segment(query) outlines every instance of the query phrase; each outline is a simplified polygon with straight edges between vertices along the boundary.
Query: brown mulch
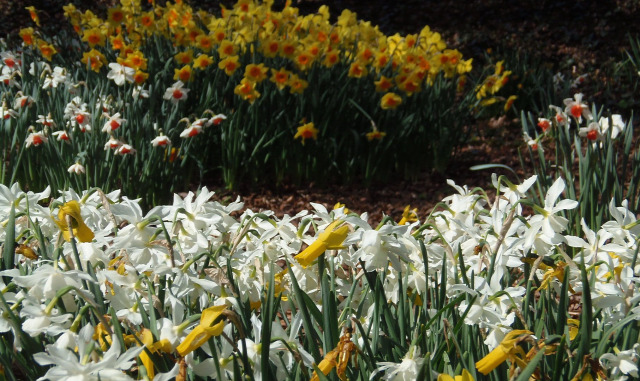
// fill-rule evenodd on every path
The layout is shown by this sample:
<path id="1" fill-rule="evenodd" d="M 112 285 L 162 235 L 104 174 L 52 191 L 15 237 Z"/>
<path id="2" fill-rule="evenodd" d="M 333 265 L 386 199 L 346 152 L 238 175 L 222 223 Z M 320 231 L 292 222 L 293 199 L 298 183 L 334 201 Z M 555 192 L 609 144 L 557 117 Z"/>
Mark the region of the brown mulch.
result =
<path id="1" fill-rule="evenodd" d="M 605 66 L 621 58 L 625 49 L 629 48 L 629 35 L 640 36 L 640 2 L 633 0 L 566 1 L 526 0 L 482 0 L 468 1 L 446 0 L 407 0 L 400 2 L 380 0 L 359 1 L 355 0 L 294 0 L 293 5 L 300 8 L 302 13 L 313 12 L 322 4 L 328 5 L 332 15 L 337 15 L 344 9 L 355 11 L 360 19 L 369 20 L 385 33 L 418 33 L 424 24 L 441 33 L 450 47 L 459 49 L 465 57 L 481 57 L 489 49 L 499 47 L 536 55 L 556 70 L 570 70 L 574 68 L 580 72 L 598 72 Z M 418 209 L 421 219 L 444 197 L 456 191 L 445 183 L 449 177 L 462 186 L 490 188 L 490 170 L 470 171 L 470 166 L 487 163 L 501 163 L 518 170 L 522 177 L 530 170 L 521 168 L 518 159 L 518 148 L 524 148 L 518 120 L 502 118 L 469 127 L 478 132 L 470 142 L 458 150 L 445 174 L 426 172 L 413 181 L 401 181 L 388 184 L 376 184 L 366 187 L 358 184 L 329 186 L 322 188 L 310 184 L 303 186 L 284 186 L 280 188 L 253 190 L 245 187 L 231 193 L 213 182 L 220 200 L 229 200 L 240 194 L 247 207 L 257 211 L 263 209 L 274 210 L 277 215 L 294 214 L 303 209 L 311 209 L 310 202 L 319 202 L 331 207 L 339 201 L 355 212 L 369 212 L 372 223 L 379 221 L 383 214 L 399 219 L 405 206 L 409 204 Z M 32 25 L 23 6 L 33 5 L 42 10 L 43 23 L 49 25 L 62 22 L 61 7 L 70 1 L 52 0 L 29 1 L 23 0 L 0 0 L 0 37 L 14 33 L 22 26 Z M 215 10 L 221 2 L 228 7 L 236 1 L 190 1 L 194 6 Z M 93 9 L 116 4 L 116 0 L 97 0 L 91 3 Z M 86 2 L 72 0 L 81 9 L 86 9 Z"/>

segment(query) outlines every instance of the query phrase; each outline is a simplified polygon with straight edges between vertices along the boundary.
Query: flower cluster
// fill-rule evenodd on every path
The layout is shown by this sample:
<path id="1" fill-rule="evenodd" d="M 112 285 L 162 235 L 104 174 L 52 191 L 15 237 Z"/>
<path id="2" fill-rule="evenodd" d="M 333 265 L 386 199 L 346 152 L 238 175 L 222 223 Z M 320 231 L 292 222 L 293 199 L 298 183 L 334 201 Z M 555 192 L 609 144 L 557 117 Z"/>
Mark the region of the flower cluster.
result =
<path id="1" fill-rule="evenodd" d="M 626 129 L 627 124 L 619 114 L 613 114 L 608 117 L 595 115 L 595 110 L 592 112 L 587 103 L 583 101 L 583 93 L 576 93 L 573 98 L 564 99 L 564 108 L 553 105 L 549 106 L 551 114 L 546 117 L 541 117 L 537 119 L 537 127 L 539 127 L 541 133 L 536 132 L 533 139 L 525 129 L 524 138 L 528 145 L 534 150 L 543 149 L 539 143 L 546 136 L 559 128 L 563 128 L 564 132 L 568 134 L 571 126 L 575 124 L 577 127 L 577 132 L 578 136 L 582 137 L 593 143 L 593 147 L 601 146 L 608 136 L 613 140 Z"/>
<path id="2" fill-rule="evenodd" d="M 160 205 L 144 214 L 137 200 L 127 199 L 117 191 L 105 194 L 100 191 L 66 191 L 51 201 L 49 189 L 41 193 L 24 192 L 17 186 L 0 186 L 0 241 L 16 239 L 16 268 L 1 270 L 3 298 L 0 326 L 20 352 L 33 337 L 47 344 L 33 357 L 40 366 L 51 366 L 44 378 L 70 374 L 123 379 L 134 375 L 133 362 L 151 378 L 167 379 L 189 368 L 189 374 L 232 379 L 238 370 L 261 378 L 261 372 L 275 372 L 279 378 L 293 377 L 296 372 L 314 373 L 313 363 L 325 374 L 335 367 L 342 378 L 350 368 L 350 355 L 363 349 L 381 351 L 382 344 L 377 327 L 381 305 L 425 307 L 433 319 L 431 289 L 441 289 L 447 301 L 457 301 L 453 311 L 463 323 L 479 330 L 490 355 L 475 358 L 478 372 L 487 374 L 508 359 L 512 373 L 524 368 L 538 351 L 554 352 L 528 330 L 514 330 L 528 313 L 526 301 L 537 292 L 558 295 L 563 288 L 576 297 L 587 292 L 598 317 L 593 330 L 640 317 L 635 258 L 640 227 L 626 203 L 610 203 L 612 217 L 596 233 L 583 225 L 584 237 L 568 235 L 563 211 L 575 208 L 578 202 L 561 198 L 566 183 L 559 178 L 548 191 L 542 205 L 531 204 L 535 213 L 526 216 L 522 207 L 535 176 L 518 185 L 493 176 L 498 196 L 492 199 L 449 181 L 456 191 L 423 223 L 407 207 L 400 225 L 387 218 L 377 227 L 370 226 L 367 214 L 357 215 L 340 206 L 332 210 L 315 203 L 312 210 L 277 218 L 272 212 L 245 210 L 239 199 L 226 205 L 211 200 L 213 193 L 204 188 L 198 194 L 176 195 L 171 205 Z M 349 325 L 339 340 L 319 354 L 309 311 L 321 312 L 332 307 L 343 325 L 353 320 L 360 329 L 353 331 Z M 416 378 L 428 348 L 414 342 L 401 362 L 380 362 L 374 369 L 390 378 Z M 602 356 L 602 365 L 614 374 L 637 374 L 635 348 Z M 542 281 L 530 290 L 519 282 L 524 273 Z M 545 325 L 536 335 L 549 336 L 555 333 L 555 327 Z M 581 340 L 572 330 L 565 341 Z M 565 310 L 569 325 L 576 316 Z M 275 302 L 285 313 L 276 315 Z M 380 297 L 370 293 L 379 286 Z M 422 334 L 437 334 L 430 328 Z"/>
<path id="3" fill-rule="evenodd" d="M 348 76 L 355 78 L 374 78 L 377 90 L 400 97 L 388 91 L 395 90 L 409 96 L 430 85 L 439 73 L 449 78 L 466 75 L 471 69 L 471 60 L 464 60 L 457 50 L 448 49 L 440 35 L 425 27 L 419 34 L 386 36 L 369 23 L 358 20 L 355 13 L 345 10 L 333 25 L 329 21 L 329 8 L 322 5 L 317 13 L 304 16 L 299 15 L 299 10 L 288 3 L 281 12 L 272 10 L 272 1 L 258 2 L 251 0 L 240 0 L 230 9 L 223 8 L 220 17 L 201 10 L 197 12 L 183 2 L 169 3 L 164 7 L 157 5 L 145 11 L 139 1 L 121 1 L 121 5 L 110 10 L 105 21 L 89 11 L 81 12 L 72 3 L 64 7 L 65 15 L 88 49 L 82 60 L 98 73 L 106 63 L 105 55 L 111 50 L 118 52 L 118 62 L 109 63 L 109 77 L 119 85 L 129 82 L 141 85 L 148 81 L 149 75 L 144 47 L 158 37 L 170 39 L 179 49 L 175 56 L 174 80 L 189 82 L 209 67 L 216 67 L 230 76 L 244 68 L 244 75 L 235 89 L 236 94 L 251 103 L 260 96 L 257 86 L 267 78 L 281 90 L 288 89 L 292 93 L 302 93 L 308 84 L 304 77 L 315 68 L 344 67 Z M 245 64 L 241 58 L 245 51 L 257 52 L 264 62 Z M 26 28 L 21 31 L 24 42 L 33 37 L 33 30 Z"/>

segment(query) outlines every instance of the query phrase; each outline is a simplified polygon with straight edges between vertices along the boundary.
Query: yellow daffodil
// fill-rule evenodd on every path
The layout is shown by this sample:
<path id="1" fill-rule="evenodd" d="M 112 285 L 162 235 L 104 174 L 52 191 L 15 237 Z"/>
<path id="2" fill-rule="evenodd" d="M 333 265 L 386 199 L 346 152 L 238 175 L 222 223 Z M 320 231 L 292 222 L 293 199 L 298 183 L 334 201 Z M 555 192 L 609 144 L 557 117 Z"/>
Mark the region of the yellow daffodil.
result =
<path id="1" fill-rule="evenodd" d="M 227 75 L 230 76 L 236 71 L 240 65 L 238 61 L 240 57 L 236 56 L 230 56 L 220 61 L 218 64 L 219 69 L 224 70 Z"/>
<path id="2" fill-rule="evenodd" d="M 193 60 L 193 50 L 189 49 L 188 50 L 179 52 L 178 53 L 174 55 L 174 60 L 179 64 L 186 65 L 190 64 Z"/>
<path id="3" fill-rule="evenodd" d="M 179 69 L 174 69 L 174 75 L 173 79 L 175 80 L 179 80 L 183 82 L 187 82 L 191 80 L 192 78 L 192 70 L 190 65 L 186 65 Z"/>
<path id="4" fill-rule="evenodd" d="M 382 98 L 380 104 L 382 109 L 394 109 L 398 107 L 402 102 L 402 98 L 398 95 L 392 92 L 385 94 Z"/>
<path id="5" fill-rule="evenodd" d="M 417 210 L 418 209 L 410 209 L 410 205 L 407 205 L 404 210 L 402 216 L 401 220 L 398 223 L 398 225 L 404 225 L 408 223 L 418 221 Z"/>
<path id="6" fill-rule="evenodd" d="M 88 43 L 91 48 L 93 48 L 97 45 L 98 46 L 104 46 L 106 38 L 104 32 L 99 28 L 92 28 L 84 30 L 82 40 Z"/>
<path id="7" fill-rule="evenodd" d="M 326 376 L 337 366 L 337 359 L 340 351 L 334 349 L 327 354 L 321 361 L 317 366 L 320 371 Z M 319 377 L 317 375 L 315 371 L 310 381 L 318 381 Z"/>
<path id="8" fill-rule="evenodd" d="M 196 326 L 176 349 L 179 354 L 183 357 L 200 347 L 213 336 L 217 336 L 222 333 L 224 326 L 224 321 L 220 320 L 219 319 L 226 308 L 223 304 L 222 306 L 216 306 L 205 309 L 202 313 L 200 323 Z"/>
<path id="9" fill-rule="evenodd" d="M 474 381 L 474 379 L 472 375 L 465 369 L 463 369 L 462 374 L 458 376 L 453 377 L 449 375 L 445 374 L 440 374 L 438 377 L 437 381 Z"/>
<path id="10" fill-rule="evenodd" d="M 319 130 L 314 127 L 314 123 L 310 121 L 310 123 L 305 124 L 297 128 L 297 131 L 295 135 L 294 134 L 294 139 L 301 138 L 302 138 L 302 144 L 304 145 L 306 140 L 308 139 L 312 139 L 317 140 L 317 137 Z"/>
<path id="11" fill-rule="evenodd" d="M 245 72 L 244 76 L 255 83 L 259 83 L 263 81 L 267 76 L 269 69 L 262 64 L 255 65 L 257 64 L 250 64 L 245 67 Z"/>
<path id="12" fill-rule="evenodd" d="M 42 40 L 40 40 L 37 45 L 39 50 L 43 57 L 49 61 L 51 61 L 53 55 L 58 53 L 54 46 Z"/>
<path id="13" fill-rule="evenodd" d="M 487 355 L 476 363 L 476 367 L 479 372 L 485 375 L 487 375 L 506 360 L 511 357 L 513 359 L 516 353 L 518 353 L 524 356 L 524 351 L 518 344 L 526 335 L 532 335 L 532 332 L 527 330 L 513 330 L 507 334 L 500 344 Z"/>
<path id="14" fill-rule="evenodd" d="M 62 205 L 59 210 L 58 215 L 58 219 L 53 219 L 62 232 L 64 238 L 68 243 L 71 239 L 71 233 L 81 242 L 90 242 L 94 239 L 94 234 L 84 222 L 81 215 L 80 205 L 77 201 L 73 200 Z M 70 227 L 68 224 L 67 217 L 70 217 Z"/>
<path id="15" fill-rule="evenodd" d="M 34 6 L 29 6 L 24 8 L 28 11 L 33 22 L 34 21 L 38 27 L 39 25 L 40 27 L 40 21 L 39 17 L 38 12 Z"/>
<path id="16" fill-rule="evenodd" d="M 381 76 L 379 80 L 374 82 L 376 89 L 377 92 L 385 92 L 389 90 L 393 85 L 389 78 L 385 77 L 386 76 Z"/>
<path id="17" fill-rule="evenodd" d="M 24 244 L 19 244 L 15 249 L 15 253 L 17 254 L 21 254 L 27 258 L 33 260 L 37 260 L 38 256 L 32 248 Z"/>
<path id="18" fill-rule="evenodd" d="M 580 326 L 580 320 L 578 319 L 574 319 L 571 318 L 567 319 L 567 324 L 569 327 L 569 337 L 572 342 L 578 335 Z"/>
<path id="19" fill-rule="evenodd" d="M 84 65 L 89 65 L 90 69 L 97 73 L 103 66 L 107 64 L 106 57 L 100 52 L 92 48 L 89 52 L 84 52 L 81 61 Z"/>
<path id="20" fill-rule="evenodd" d="M 307 81 L 300 78 L 295 74 L 291 74 L 289 77 L 289 81 L 288 83 L 290 87 L 290 93 L 295 94 L 300 94 L 308 87 L 308 83 Z"/>
<path id="21" fill-rule="evenodd" d="M 29 27 L 28 28 L 24 28 L 19 31 L 19 34 L 22 39 L 24 44 L 28 46 L 33 45 L 34 45 L 34 32 L 33 28 Z"/>
<path id="22" fill-rule="evenodd" d="M 507 99 L 504 106 L 504 110 L 505 112 L 509 110 L 513 105 L 513 104 L 517 98 L 517 96 L 516 95 L 512 95 L 507 98 Z"/>
<path id="23" fill-rule="evenodd" d="M 247 78 L 242 78 L 241 83 L 234 88 L 234 93 L 240 96 L 244 100 L 246 100 L 252 103 L 258 98 L 262 95 L 256 89 L 256 83 Z"/>
<path id="24" fill-rule="evenodd" d="M 172 349 L 171 344 L 168 339 L 163 339 L 154 343 L 153 333 L 149 329 L 145 328 L 142 330 L 141 339 L 142 342 L 152 354 L 161 351 L 167 353 L 171 353 Z M 153 380 L 155 375 L 155 371 L 152 360 L 145 350 L 139 354 L 140 359 L 144 366 L 147 372 L 147 374 L 150 380 Z"/>
<path id="25" fill-rule="evenodd" d="M 320 371 L 326 376 L 335 368 L 338 376 L 341 381 L 347 381 L 346 370 L 352 354 L 357 349 L 351 338 L 351 330 L 347 330 L 340 338 L 339 342 L 334 349 L 328 352 L 317 366 Z M 316 372 L 314 371 L 311 381 L 318 381 L 319 378 Z"/>
<path id="26" fill-rule="evenodd" d="M 271 71 L 272 74 L 270 78 L 270 81 L 274 83 L 279 90 L 283 90 L 286 86 L 289 80 L 289 75 L 290 77 L 291 72 L 283 68 L 280 69 L 276 71 L 276 70 L 272 68 Z"/>
<path id="27" fill-rule="evenodd" d="M 334 250 L 343 248 L 342 244 L 346 238 L 349 232 L 349 226 L 345 224 L 340 220 L 336 220 L 331 223 L 318 237 L 312 244 L 296 256 L 295 259 L 304 267 L 308 266 L 326 250 Z"/>
<path id="28" fill-rule="evenodd" d="M 334 205 L 333 210 L 344 208 L 343 212 L 344 214 L 348 214 L 350 209 L 346 208 L 346 205 L 339 202 L 338 202 Z"/>
<path id="29" fill-rule="evenodd" d="M 374 127 L 370 133 L 369 131 L 366 135 L 367 140 L 370 141 L 377 140 L 381 140 L 386 136 L 386 132 L 379 131 L 378 129 Z"/>
<path id="30" fill-rule="evenodd" d="M 201 54 L 194 60 L 193 65 L 194 68 L 203 70 L 207 68 L 209 66 L 214 63 L 213 58 L 205 54 Z"/>

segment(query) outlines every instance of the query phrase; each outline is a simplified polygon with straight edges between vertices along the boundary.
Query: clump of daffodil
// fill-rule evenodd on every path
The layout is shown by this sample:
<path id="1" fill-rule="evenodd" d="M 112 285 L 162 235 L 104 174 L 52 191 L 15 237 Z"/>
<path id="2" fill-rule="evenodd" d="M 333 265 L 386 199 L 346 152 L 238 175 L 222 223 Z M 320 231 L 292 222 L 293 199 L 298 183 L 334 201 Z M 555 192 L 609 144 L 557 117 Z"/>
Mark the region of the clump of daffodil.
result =
<path id="1" fill-rule="evenodd" d="M 72 235 L 77 238 L 80 242 L 89 242 L 93 240 L 94 234 L 88 226 L 84 222 L 81 215 L 80 205 L 77 201 L 73 200 L 62 205 L 59 210 L 58 215 L 58 219 L 53 218 L 54 221 L 62 231 L 63 237 L 67 242 L 70 242 Z"/>
<path id="2" fill-rule="evenodd" d="M 342 244 L 346 238 L 349 232 L 349 226 L 345 224 L 341 220 L 337 220 L 330 223 L 327 227 L 310 246 L 294 257 L 304 268 L 308 266 L 326 250 L 336 250 L 342 248 Z"/>
<path id="3" fill-rule="evenodd" d="M 524 340 L 532 334 L 532 332 L 527 330 L 513 330 L 507 334 L 500 344 L 487 355 L 476 363 L 476 367 L 479 372 L 485 375 L 487 375 L 506 360 L 510 359 L 515 362 L 518 358 L 515 356 L 520 354 L 520 359 L 525 357 L 524 350 L 518 344 Z"/>
<path id="4" fill-rule="evenodd" d="M 179 354 L 183 357 L 192 352 L 201 346 L 213 336 L 217 336 L 222 333 L 224 326 L 224 321 L 219 319 L 227 307 L 223 305 L 221 306 L 214 306 L 203 310 L 199 324 L 193 329 L 176 349 Z"/>

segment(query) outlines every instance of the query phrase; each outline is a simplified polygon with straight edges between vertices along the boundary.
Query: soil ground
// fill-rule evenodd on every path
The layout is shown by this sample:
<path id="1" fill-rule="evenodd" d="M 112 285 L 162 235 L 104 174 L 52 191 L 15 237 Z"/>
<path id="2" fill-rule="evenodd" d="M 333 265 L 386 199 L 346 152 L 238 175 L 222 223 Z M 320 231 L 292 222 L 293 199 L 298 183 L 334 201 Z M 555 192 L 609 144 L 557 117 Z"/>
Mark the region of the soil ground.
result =
<path id="1" fill-rule="evenodd" d="M 303 13 L 315 11 L 322 4 L 328 4 L 332 15 L 338 15 L 344 8 L 357 12 L 358 18 L 376 23 L 385 34 L 402 33 L 417 33 L 425 25 L 442 34 L 450 47 L 459 49 L 465 57 L 480 57 L 489 49 L 509 49 L 538 57 L 555 70 L 574 70 L 591 73 L 594 81 L 601 80 L 597 74 L 623 56 L 625 49 L 629 49 L 629 36 L 640 36 L 640 0 L 563 1 L 551 0 L 407 0 L 400 2 L 380 0 L 325 0 L 294 0 L 293 5 L 301 9 Z M 512 118 L 501 118 L 482 122 L 476 126 L 469 126 L 478 133 L 469 143 L 459 149 L 445 174 L 426 172 L 413 181 L 404 181 L 388 184 L 376 184 L 366 187 L 359 184 L 329 186 L 322 188 L 309 184 L 268 189 L 241 188 L 231 193 L 211 180 L 220 200 L 234 199 L 239 194 L 248 208 L 258 211 L 264 209 L 274 210 L 277 215 L 294 214 L 303 209 L 311 209 L 310 202 L 318 202 L 330 207 L 339 201 L 355 212 L 369 212 L 371 222 L 379 221 L 383 214 L 399 219 L 406 204 L 417 208 L 421 220 L 445 196 L 456 191 L 445 183 L 449 178 L 462 186 L 490 188 L 490 171 L 470 171 L 470 167 L 477 164 L 496 163 L 508 165 L 524 175 L 530 172 L 528 168 L 523 168 L 518 161 L 518 148 L 524 148 L 519 121 Z M 62 20 L 61 9 L 68 1 L 54 0 L 27 1 L 23 0 L 0 0 L 0 37 L 15 33 L 20 27 L 32 25 L 23 6 L 34 5 L 41 10 L 43 23 L 53 27 Z M 220 1 L 191 1 L 192 5 L 212 10 L 218 9 Z M 116 0 L 98 0 L 91 3 L 92 9 L 113 5 Z M 81 9 L 87 8 L 87 2 L 75 0 L 75 4 Z M 221 1 L 229 8 L 235 1 Z"/>

